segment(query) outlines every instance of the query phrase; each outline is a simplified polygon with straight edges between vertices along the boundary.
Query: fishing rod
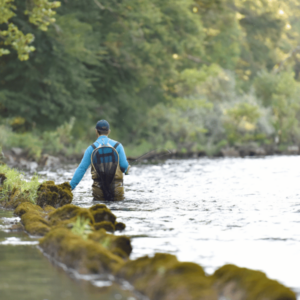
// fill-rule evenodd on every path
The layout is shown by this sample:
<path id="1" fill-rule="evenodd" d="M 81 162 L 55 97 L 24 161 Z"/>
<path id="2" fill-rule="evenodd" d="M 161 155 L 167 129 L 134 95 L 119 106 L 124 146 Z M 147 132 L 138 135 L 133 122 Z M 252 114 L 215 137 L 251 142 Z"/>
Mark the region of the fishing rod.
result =
<path id="1" fill-rule="evenodd" d="M 154 150 L 152 150 L 144 154 L 133 160 L 133 163 L 140 161 L 141 159 L 145 159 L 145 158 L 153 156 L 154 153 L 158 151 L 158 149 Z M 163 156 L 171 155 L 172 153 L 171 151 L 167 149 L 162 149 L 166 151 L 164 153 L 160 153 L 156 156 L 154 157 L 156 158 L 165 157 Z"/>
<path id="2" fill-rule="evenodd" d="M 132 166 L 132 164 L 135 164 L 142 159 L 146 159 L 145 158 L 150 156 L 151 157 L 153 153 L 157 152 L 158 150 L 157 148 L 156 150 L 152 150 L 144 154 L 133 160 L 129 160 L 131 164 L 128 168 L 125 174 L 128 175 L 129 173 L 129 171 Z M 161 153 L 157 156 L 155 156 L 155 158 L 159 158 L 169 155 L 173 154 L 172 153 L 171 151 L 167 149 L 162 149 L 166 151 L 165 153 Z"/>

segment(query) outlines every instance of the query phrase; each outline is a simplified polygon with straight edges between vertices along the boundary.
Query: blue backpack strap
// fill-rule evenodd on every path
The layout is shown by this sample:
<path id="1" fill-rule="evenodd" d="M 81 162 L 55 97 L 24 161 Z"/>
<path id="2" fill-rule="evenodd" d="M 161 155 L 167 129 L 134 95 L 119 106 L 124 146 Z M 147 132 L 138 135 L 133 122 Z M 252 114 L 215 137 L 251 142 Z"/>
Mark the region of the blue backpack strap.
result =
<path id="1" fill-rule="evenodd" d="M 114 146 L 115 149 L 117 149 L 117 147 L 118 147 L 120 143 L 118 141 Z"/>

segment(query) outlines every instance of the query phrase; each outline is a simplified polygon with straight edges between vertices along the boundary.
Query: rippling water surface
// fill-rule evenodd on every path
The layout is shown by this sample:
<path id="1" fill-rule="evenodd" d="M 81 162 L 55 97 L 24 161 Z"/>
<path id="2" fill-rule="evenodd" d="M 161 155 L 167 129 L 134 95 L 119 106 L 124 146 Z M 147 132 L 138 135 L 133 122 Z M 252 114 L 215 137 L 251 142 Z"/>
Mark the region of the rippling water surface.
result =
<path id="1" fill-rule="evenodd" d="M 205 159 L 169 160 L 156 164 L 145 164 L 132 167 L 130 175 L 125 177 L 126 198 L 123 202 L 106 203 L 115 213 L 120 221 L 127 223 L 125 234 L 132 237 L 133 248 L 132 259 L 146 254 L 150 255 L 156 252 L 166 252 L 177 255 L 180 261 L 195 261 L 205 268 L 207 273 L 211 273 L 217 268 L 227 263 L 237 264 L 238 266 L 261 270 L 271 278 L 279 281 L 300 293 L 300 157 L 296 156 L 280 157 L 232 159 Z M 88 171 L 83 180 L 75 190 L 73 203 L 87 208 L 94 204 L 91 194 L 91 177 Z M 53 179 L 57 182 L 62 182 L 70 179 L 76 168 L 75 164 L 55 170 L 38 172 L 49 180 Z"/>

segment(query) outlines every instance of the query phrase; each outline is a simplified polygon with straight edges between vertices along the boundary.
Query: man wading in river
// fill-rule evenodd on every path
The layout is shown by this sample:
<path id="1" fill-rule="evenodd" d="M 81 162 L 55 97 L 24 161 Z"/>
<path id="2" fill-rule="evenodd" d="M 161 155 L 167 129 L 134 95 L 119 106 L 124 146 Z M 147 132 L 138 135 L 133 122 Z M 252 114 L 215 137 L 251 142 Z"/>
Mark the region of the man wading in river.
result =
<path id="1" fill-rule="evenodd" d="M 124 200 L 123 173 L 127 174 L 130 167 L 127 161 L 123 146 L 119 143 L 108 138 L 110 131 L 109 123 L 105 120 L 97 121 L 96 130 L 98 137 L 96 141 L 90 146 L 86 150 L 82 160 L 75 173 L 70 183 L 72 190 L 79 184 L 89 166 L 92 165 L 91 169 L 92 177 L 94 181 L 93 185 L 92 185 L 94 200 Z"/>

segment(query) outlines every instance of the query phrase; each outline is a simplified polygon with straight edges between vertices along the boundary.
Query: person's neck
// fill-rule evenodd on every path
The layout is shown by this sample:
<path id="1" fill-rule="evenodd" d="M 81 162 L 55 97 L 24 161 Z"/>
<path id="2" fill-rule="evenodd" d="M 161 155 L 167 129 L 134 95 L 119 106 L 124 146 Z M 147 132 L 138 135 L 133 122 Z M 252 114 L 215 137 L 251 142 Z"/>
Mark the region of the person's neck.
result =
<path id="1" fill-rule="evenodd" d="M 100 137 L 106 136 L 104 137 L 108 137 L 108 135 L 103 135 L 105 134 L 101 135 L 98 135 L 98 139 Z"/>

